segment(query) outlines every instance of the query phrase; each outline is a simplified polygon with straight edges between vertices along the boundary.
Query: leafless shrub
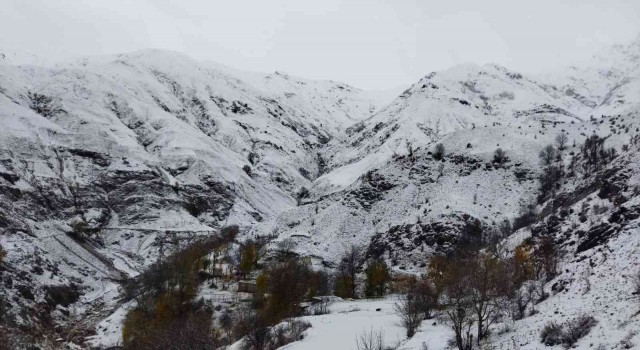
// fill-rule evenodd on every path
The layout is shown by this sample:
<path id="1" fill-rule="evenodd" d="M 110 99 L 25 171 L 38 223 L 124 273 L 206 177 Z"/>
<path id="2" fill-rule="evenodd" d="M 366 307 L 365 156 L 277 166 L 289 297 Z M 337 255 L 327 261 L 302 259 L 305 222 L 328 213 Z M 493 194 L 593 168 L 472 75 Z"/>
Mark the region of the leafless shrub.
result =
<path id="1" fill-rule="evenodd" d="M 273 341 L 269 348 L 274 350 L 293 342 L 303 339 L 303 335 L 304 331 L 312 327 L 310 323 L 305 321 L 290 319 L 287 323 L 274 327 L 272 331 L 273 335 Z"/>
<path id="2" fill-rule="evenodd" d="M 383 342 L 384 335 L 384 331 L 381 329 L 375 331 L 372 327 L 369 331 L 363 330 L 356 338 L 356 345 L 358 350 L 384 350 L 384 340 Z"/>
<path id="3" fill-rule="evenodd" d="M 328 299 L 322 299 L 317 302 L 311 306 L 310 310 L 310 314 L 315 315 L 323 315 L 328 314 L 330 313 L 329 308 L 329 307 L 331 303 Z"/>
<path id="4" fill-rule="evenodd" d="M 597 324 L 597 320 L 591 316 L 583 315 L 579 317 L 570 321 L 566 325 L 566 329 L 564 332 L 564 343 L 566 347 L 570 347 L 574 345 L 577 341 L 587 335 L 593 327 Z"/>
<path id="5" fill-rule="evenodd" d="M 597 320 L 591 316 L 587 315 L 583 315 L 565 323 L 563 326 L 553 322 L 546 324 L 541 333 L 541 339 L 542 343 L 548 346 L 552 346 L 562 344 L 567 348 L 569 348 L 576 344 L 579 340 L 588 334 L 593 327 L 597 324 Z"/>

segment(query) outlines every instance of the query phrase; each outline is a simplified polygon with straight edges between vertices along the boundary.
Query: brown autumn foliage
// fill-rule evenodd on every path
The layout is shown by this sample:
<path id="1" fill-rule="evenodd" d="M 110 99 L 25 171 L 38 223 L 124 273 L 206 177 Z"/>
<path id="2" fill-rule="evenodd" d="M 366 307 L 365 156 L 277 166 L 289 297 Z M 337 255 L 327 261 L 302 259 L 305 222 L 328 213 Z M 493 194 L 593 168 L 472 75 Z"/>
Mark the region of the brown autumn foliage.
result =
<path id="1" fill-rule="evenodd" d="M 368 297 L 382 297 L 385 293 L 387 285 L 390 279 L 390 274 L 389 269 L 383 259 L 375 259 L 368 262 L 365 272 L 366 277 L 365 282 L 365 295 Z"/>
<path id="2" fill-rule="evenodd" d="M 161 259 L 139 277 L 125 284 L 125 297 L 137 300 L 137 307 L 127 313 L 123 327 L 123 344 L 125 349 L 174 349 L 197 348 L 214 348 L 220 344 L 211 327 L 211 312 L 206 310 L 201 302 L 194 302 L 198 287 L 201 281 L 199 271 L 202 267 L 204 258 L 208 253 L 233 240 L 238 230 L 226 229 L 218 236 L 209 237 L 193 243 L 165 259 Z"/>

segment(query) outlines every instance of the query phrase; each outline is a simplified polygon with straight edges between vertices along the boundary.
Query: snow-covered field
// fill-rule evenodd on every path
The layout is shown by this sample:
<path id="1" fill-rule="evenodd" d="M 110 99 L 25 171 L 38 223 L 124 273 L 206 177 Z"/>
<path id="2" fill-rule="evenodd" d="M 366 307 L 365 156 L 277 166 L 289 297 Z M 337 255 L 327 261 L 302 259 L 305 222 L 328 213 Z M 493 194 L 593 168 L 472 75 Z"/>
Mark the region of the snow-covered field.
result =
<path id="1" fill-rule="evenodd" d="M 373 332 L 382 332 L 385 347 L 401 350 L 423 350 L 423 344 L 427 345 L 429 350 L 437 350 L 446 349 L 447 343 L 452 334 L 447 326 L 439 324 L 432 325 L 436 320 L 425 320 L 416 335 L 407 341 L 405 331 L 399 324 L 399 319 L 394 310 L 394 304 L 398 302 L 398 297 L 390 296 L 385 299 L 373 300 L 335 301 L 329 308 L 331 313 L 323 315 L 301 317 L 300 319 L 311 323 L 312 327 L 305 331 L 303 340 L 286 345 L 279 349 L 296 350 L 324 350 L 331 349 L 358 350 L 356 340 L 361 334 Z"/>

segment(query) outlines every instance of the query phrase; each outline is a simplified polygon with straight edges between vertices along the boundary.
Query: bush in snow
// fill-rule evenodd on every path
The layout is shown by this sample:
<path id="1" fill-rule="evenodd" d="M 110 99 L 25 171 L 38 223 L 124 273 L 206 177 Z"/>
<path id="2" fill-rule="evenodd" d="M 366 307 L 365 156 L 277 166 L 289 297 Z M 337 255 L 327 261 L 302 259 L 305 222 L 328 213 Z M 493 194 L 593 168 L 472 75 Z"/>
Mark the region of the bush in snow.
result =
<path id="1" fill-rule="evenodd" d="M 190 215 L 197 217 L 204 212 L 209 209 L 209 204 L 204 198 L 200 197 L 193 197 L 189 198 L 185 204 L 185 208 Z"/>
<path id="2" fill-rule="evenodd" d="M 259 157 L 258 157 L 257 153 L 254 152 L 250 152 L 248 155 L 248 159 L 251 164 L 254 165 L 255 165 L 258 160 Z"/>
<path id="3" fill-rule="evenodd" d="M 566 329 L 564 332 L 564 342 L 565 346 L 570 347 L 574 345 L 577 341 L 587 335 L 593 327 L 597 324 L 597 320 L 591 316 L 583 315 L 570 321 L 566 325 Z"/>
<path id="4" fill-rule="evenodd" d="M 508 159 L 506 155 L 506 152 L 501 148 L 497 148 L 494 153 L 493 161 L 494 163 L 495 164 L 499 166 L 503 165 Z"/>
<path id="5" fill-rule="evenodd" d="M 6 253 L 0 244 L 0 264 L 2 263 L 5 256 L 6 256 Z"/>
<path id="6" fill-rule="evenodd" d="M 571 347 L 590 332 L 591 329 L 597 324 L 597 320 L 591 316 L 586 315 L 582 315 L 561 325 L 554 322 L 547 323 L 541 333 L 541 342 L 547 346 L 552 346 L 562 344 L 567 348 Z"/>
<path id="7" fill-rule="evenodd" d="M 563 327 L 555 322 L 549 322 L 543 327 L 541 334 L 541 341 L 544 345 L 549 346 L 559 345 L 563 343 Z"/>
<path id="8" fill-rule="evenodd" d="M 435 149 L 433 153 L 433 158 L 437 160 L 442 160 L 444 157 L 445 153 L 445 149 L 443 144 L 442 143 L 438 143 L 435 147 Z"/>
<path id="9" fill-rule="evenodd" d="M 301 340 L 304 338 L 303 332 L 312 326 L 309 322 L 298 320 L 293 320 L 291 319 L 286 322 L 282 324 L 275 326 L 272 330 L 272 334 L 273 338 L 271 346 L 268 347 L 268 349 L 277 349 L 282 347 L 290 343 Z"/>

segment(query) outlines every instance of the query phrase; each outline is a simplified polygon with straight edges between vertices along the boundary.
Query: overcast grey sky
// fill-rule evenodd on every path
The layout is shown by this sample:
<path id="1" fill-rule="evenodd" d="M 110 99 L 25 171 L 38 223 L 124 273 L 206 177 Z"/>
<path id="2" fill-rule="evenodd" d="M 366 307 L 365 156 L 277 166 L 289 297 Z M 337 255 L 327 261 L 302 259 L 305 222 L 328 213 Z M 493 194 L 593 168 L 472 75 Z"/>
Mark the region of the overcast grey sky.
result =
<path id="1" fill-rule="evenodd" d="M 0 49 L 20 50 L 57 59 L 72 56 L 126 52 L 146 48 L 164 48 L 180 51 L 198 59 L 208 59 L 240 69 L 267 72 L 278 70 L 309 78 L 340 80 L 364 88 L 388 88 L 410 84 L 428 72 L 447 68 L 458 63 L 473 62 L 480 64 L 494 62 L 523 72 L 539 72 L 587 57 L 608 44 L 628 41 L 640 35 L 640 0 L 538 0 L 534 1 L 446 0 L 428 1 L 320 0 L 312 1 L 256 0 L 252 1 L 158 0 L 0 0 Z"/>

